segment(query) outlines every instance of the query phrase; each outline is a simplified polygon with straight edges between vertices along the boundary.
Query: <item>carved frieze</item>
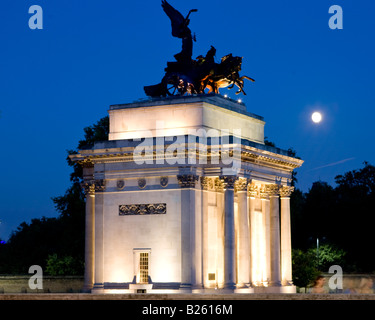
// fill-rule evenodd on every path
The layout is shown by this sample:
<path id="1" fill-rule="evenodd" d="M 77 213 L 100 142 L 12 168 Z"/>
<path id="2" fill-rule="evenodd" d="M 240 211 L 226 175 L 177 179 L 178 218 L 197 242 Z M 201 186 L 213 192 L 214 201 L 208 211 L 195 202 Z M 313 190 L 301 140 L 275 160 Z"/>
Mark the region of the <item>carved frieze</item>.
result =
<path id="1" fill-rule="evenodd" d="M 119 208 L 119 214 L 120 216 L 131 215 L 147 215 L 162 214 L 166 214 L 166 203 L 159 203 L 157 204 L 140 204 L 120 205 Z"/>

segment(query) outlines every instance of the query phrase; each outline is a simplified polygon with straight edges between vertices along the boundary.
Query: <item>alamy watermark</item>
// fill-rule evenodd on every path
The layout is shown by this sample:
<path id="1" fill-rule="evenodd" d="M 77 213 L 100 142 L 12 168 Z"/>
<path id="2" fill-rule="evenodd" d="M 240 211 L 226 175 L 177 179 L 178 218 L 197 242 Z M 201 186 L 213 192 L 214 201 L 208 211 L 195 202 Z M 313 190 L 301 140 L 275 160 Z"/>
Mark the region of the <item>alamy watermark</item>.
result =
<path id="1" fill-rule="evenodd" d="M 328 24 L 330 29 L 334 30 L 337 29 L 343 29 L 343 10 L 341 6 L 337 5 L 333 5 L 329 8 L 328 12 L 329 14 L 333 14 L 329 19 Z"/>
<path id="2" fill-rule="evenodd" d="M 151 131 L 143 131 L 143 138 L 135 138 L 132 140 L 141 142 L 134 148 L 133 159 L 137 165 L 154 164 L 184 165 L 189 164 L 218 164 L 222 165 L 224 175 L 238 173 L 241 168 L 241 129 L 233 129 L 231 133 L 228 129 L 189 129 L 181 135 L 169 136 L 163 133 L 168 133 L 168 129 L 165 129 L 163 121 L 156 121 L 156 127 L 155 134 Z"/>
<path id="3" fill-rule="evenodd" d="M 29 7 L 28 13 L 33 15 L 29 18 L 28 24 L 30 29 L 32 30 L 39 29 L 43 29 L 43 10 L 41 6 L 39 5 L 33 5 Z M 328 24 L 330 29 L 334 30 L 337 29 L 343 29 L 343 10 L 341 6 L 339 5 L 333 5 L 329 7 L 328 13 L 333 15 L 329 18 Z"/>
<path id="4" fill-rule="evenodd" d="M 43 287 L 43 271 L 41 266 L 37 265 L 31 265 L 28 271 L 29 274 L 33 274 L 33 276 L 31 276 L 28 282 L 29 288 L 32 290 L 41 289 L 42 291 Z"/>
<path id="5" fill-rule="evenodd" d="M 329 279 L 328 284 L 329 289 L 333 291 L 342 290 L 343 288 L 343 271 L 340 265 L 332 265 L 329 269 L 328 273 L 333 274 Z"/>
<path id="6" fill-rule="evenodd" d="M 29 7 L 29 9 L 28 13 L 33 15 L 29 18 L 28 24 L 30 29 L 34 30 L 37 29 L 43 29 L 43 10 L 41 6 L 37 5 L 33 5 Z"/>

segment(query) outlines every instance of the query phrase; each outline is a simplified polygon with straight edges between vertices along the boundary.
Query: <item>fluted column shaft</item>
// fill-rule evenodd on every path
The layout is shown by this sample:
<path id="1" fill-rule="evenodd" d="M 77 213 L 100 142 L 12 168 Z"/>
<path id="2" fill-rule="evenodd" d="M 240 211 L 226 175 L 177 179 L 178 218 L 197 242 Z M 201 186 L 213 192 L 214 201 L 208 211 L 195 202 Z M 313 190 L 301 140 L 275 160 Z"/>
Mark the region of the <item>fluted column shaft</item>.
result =
<path id="1" fill-rule="evenodd" d="M 224 288 L 229 289 L 235 289 L 236 283 L 236 263 L 235 240 L 235 234 L 234 211 L 234 184 L 237 178 L 238 177 L 232 176 L 224 176 L 220 177 L 223 181 L 224 185 L 224 200 L 225 204 L 224 229 Z"/>
<path id="2" fill-rule="evenodd" d="M 281 286 L 280 267 L 280 234 L 279 203 L 279 195 L 278 191 L 279 187 L 275 185 L 271 185 L 269 189 L 270 205 L 270 261 L 271 265 L 270 284 L 272 286 Z"/>
<path id="3" fill-rule="evenodd" d="M 209 249 L 208 230 L 208 193 L 210 178 L 206 177 L 201 177 L 202 200 L 202 257 L 203 287 L 208 287 L 208 253 Z"/>
<path id="4" fill-rule="evenodd" d="M 253 183 L 249 187 L 248 213 L 249 217 L 250 225 L 249 224 L 250 242 L 250 280 L 253 285 L 258 285 L 259 280 L 258 273 L 258 263 L 259 265 L 258 253 L 257 228 L 255 206 L 256 197 L 258 193 L 257 188 Z"/>
<path id="5" fill-rule="evenodd" d="M 250 282 L 250 235 L 248 209 L 247 193 L 248 179 L 242 178 L 236 182 L 236 188 L 238 203 L 238 256 L 238 264 L 237 271 L 238 269 L 237 281 L 239 287 L 245 287 L 249 286 Z"/>
<path id="6" fill-rule="evenodd" d="M 282 285 L 292 285 L 292 265 L 291 242 L 291 235 L 290 212 L 290 196 L 294 189 L 294 187 L 289 187 L 285 186 L 280 189 L 281 209 L 281 277 Z"/>

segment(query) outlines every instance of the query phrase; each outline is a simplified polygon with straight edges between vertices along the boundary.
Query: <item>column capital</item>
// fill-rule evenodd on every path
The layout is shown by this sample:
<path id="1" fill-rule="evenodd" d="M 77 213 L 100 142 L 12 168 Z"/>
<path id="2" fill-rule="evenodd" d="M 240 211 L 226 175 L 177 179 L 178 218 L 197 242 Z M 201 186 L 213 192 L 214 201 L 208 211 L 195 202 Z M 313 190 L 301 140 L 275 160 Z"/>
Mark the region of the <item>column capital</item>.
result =
<path id="1" fill-rule="evenodd" d="M 248 178 L 244 178 L 240 177 L 235 182 L 234 189 L 235 187 L 235 192 L 247 191 L 249 180 Z"/>
<path id="2" fill-rule="evenodd" d="M 95 191 L 98 192 L 103 192 L 105 190 L 106 186 L 106 181 L 103 179 L 98 179 L 96 180 L 95 181 Z"/>
<path id="3" fill-rule="evenodd" d="M 86 196 L 90 195 L 94 195 L 95 193 L 95 181 L 93 180 L 89 181 L 86 181 L 82 183 L 81 182 L 81 186 L 85 195 Z"/>
<path id="4" fill-rule="evenodd" d="M 260 198 L 264 200 L 269 200 L 269 194 L 266 187 L 264 186 L 266 185 L 262 185 L 259 191 Z"/>
<path id="5" fill-rule="evenodd" d="M 250 183 L 248 186 L 248 193 L 250 197 L 256 197 L 258 195 L 259 191 L 259 187 L 253 183 Z"/>
<path id="6" fill-rule="evenodd" d="M 196 181 L 198 181 L 198 176 L 197 176 L 193 174 L 187 174 L 183 175 L 177 175 L 178 182 L 181 188 L 195 188 Z"/>
<path id="7" fill-rule="evenodd" d="M 209 178 L 211 177 L 206 177 L 202 176 L 201 178 L 200 176 L 200 181 L 202 189 L 202 190 L 206 190 L 206 191 L 210 190 L 214 190 L 215 189 L 215 185 L 213 179 Z"/>
<path id="8" fill-rule="evenodd" d="M 268 184 L 270 185 L 265 185 L 264 190 L 267 193 L 269 197 L 278 197 L 279 195 L 280 186 L 275 184 Z"/>
<path id="9" fill-rule="evenodd" d="M 290 197 L 295 188 L 292 186 L 282 186 L 279 191 L 281 197 Z"/>
<path id="10" fill-rule="evenodd" d="M 85 195 L 94 195 L 96 191 L 97 192 L 101 192 L 105 190 L 105 180 L 103 179 L 99 179 L 95 180 L 91 180 L 85 181 L 82 183 L 81 182 L 81 186 Z"/>
<path id="11" fill-rule="evenodd" d="M 238 178 L 237 176 L 233 175 L 227 175 L 225 176 L 220 176 L 219 178 L 222 182 L 224 185 L 224 189 L 234 189 L 235 183 Z"/>
<path id="12" fill-rule="evenodd" d="M 217 192 L 223 192 L 224 190 L 224 185 L 221 179 L 217 178 L 214 181 L 214 185 L 216 193 Z"/>

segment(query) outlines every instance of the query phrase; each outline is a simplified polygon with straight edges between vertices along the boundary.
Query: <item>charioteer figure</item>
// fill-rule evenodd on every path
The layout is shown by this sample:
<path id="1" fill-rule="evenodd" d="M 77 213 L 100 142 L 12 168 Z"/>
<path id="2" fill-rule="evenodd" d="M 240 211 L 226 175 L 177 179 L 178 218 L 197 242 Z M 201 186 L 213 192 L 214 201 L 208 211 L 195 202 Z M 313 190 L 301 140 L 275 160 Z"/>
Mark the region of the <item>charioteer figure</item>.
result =
<path id="1" fill-rule="evenodd" d="M 223 57 L 220 64 L 216 63 L 214 58 L 217 50 L 212 46 L 205 56 L 200 55 L 194 60 L 192 59 L 193 47 L 193 41 L 197 41 L 195 35 L 193 36 L 189 27 L 190 21 L 189 17 L 192 12 L 197 12 L 197 9 L 190 10 L 186 17 L 170 5 L 166 0 L 162 0 L 162 8 L 170 19 L 172 28 L 172 36 L 182 39 L 182 50 L 174 56 L 177 62 L 167 62 L 167 68 L 165 68 L 165 75 L 160 84 L 143 87 L 147 96 L 154 97 L 160 97 L 189 94 L 203 94 L 207 88 L 209 92 L 219 93 L 219 88 L 229 87 L 231 89 L 236 85 L 239 89 L 236 94 L 242 93 L 246 95 L 243 89 L 244 85 L 244 78 L 254 82 L 255 80 L 249 77 L 245 76 L 240 77 L 239 72 L 241 69 L 242 57 L 233 57 L 231 53 Z"/>

